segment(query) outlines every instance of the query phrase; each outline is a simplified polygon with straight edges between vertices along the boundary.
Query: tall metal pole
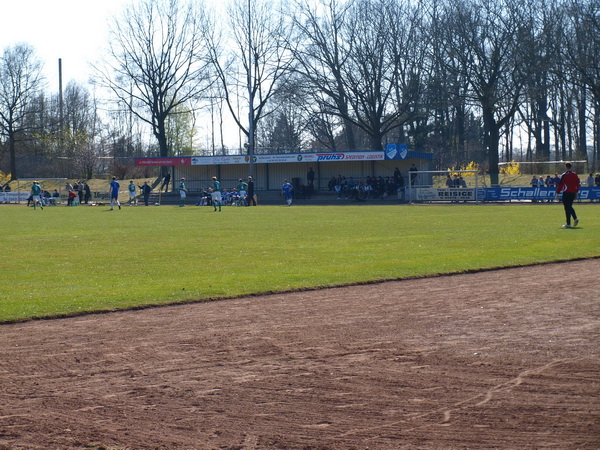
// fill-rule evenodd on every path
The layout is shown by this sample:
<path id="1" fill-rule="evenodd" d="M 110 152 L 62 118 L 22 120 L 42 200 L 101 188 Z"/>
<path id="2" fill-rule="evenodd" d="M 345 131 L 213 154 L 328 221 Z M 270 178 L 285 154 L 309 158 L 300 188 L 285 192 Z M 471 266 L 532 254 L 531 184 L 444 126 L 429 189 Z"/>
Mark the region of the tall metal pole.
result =
<path id="1" fill-rule="evenodd" d="M 64 114 L 63 103 L 63 97 L 62 74 L 62 60 L 60 57 L 58 60 L 58 70 L 59 92 L 59 151 L 62 155 L 63 145 Z"/>
<path id="2" fill-rule="evenodd" d="M 254 178 L 254 137 L 255 133 L 254 128 L 253 94 L 252 77 L 252 68 L 253 64 L 252 53 L 252 39 L 251 16 L 251 0 L 248 0 L 248 71 L 247 76 L 249 100 L 249 127 L 248 146 L 249 168 L 249 175 Z"/>

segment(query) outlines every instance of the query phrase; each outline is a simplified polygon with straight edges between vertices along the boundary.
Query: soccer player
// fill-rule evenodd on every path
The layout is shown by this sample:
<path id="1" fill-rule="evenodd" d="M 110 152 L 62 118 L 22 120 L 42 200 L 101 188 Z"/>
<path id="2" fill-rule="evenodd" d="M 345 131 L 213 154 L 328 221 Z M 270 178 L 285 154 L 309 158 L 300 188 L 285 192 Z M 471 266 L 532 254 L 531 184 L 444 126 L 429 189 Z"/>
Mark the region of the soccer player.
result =
<path id="1" fill-rule="evenodd" d="M 241 179 L 240 177 L 237 187 L 238 192 L 241 199 L 241 203 L 246 204 L 246 196 L 247 192 L 246 191 L 248 187 L 248 184 Z"/>
<path id="2" fill-rule="evenodd" d="M 215 213 L 217 210 L 217 204 L 218 206 L 218 210 L 221 211 L 222 201 L 220 182 L 217 179 L 217 177 L 212 177 L 212 189 L 211 196 L 214 209 Z"/>
<path id="3" fill-rule="evenodd" d="M 184 207 L 185 205 L 185 201 L 187 194 L 187 189 L 185 183 L 185 178 L 181 178 L 179 185 L 180 201 L 179 207 Z"/>
<path id="4" fill-rule="evenodd" d="M 286 199 L 288 206 L 292 206 L 293 194 L 292 195 L 293 187 L 290 183 L 289 183 L 287 179 L 284 179 L 284 183 L 282 187 L 282 192 Z"/>
<path id="5" fill-rule="evenodd" d="M 38 181 L 34 181 L 31 188 L 31 194 L 33 205 L 34 210 L 36 209 L 36 205 L 39 204 L 40 207 L 43 211 L 43 206 L 41 200 L 41 192 L 42 190 L 40 185 Z"/>
<path id="6" fill-rule="evenodd" d="M 137 207 L 136 185 L 135 187 L 133 180 L 131 180 L 129 186 L 128 184 L 129 199 L 129 203 L 131 207 L 134 203 Z"/>
<path id="7" fill-rule="evenodd" d="M 120 184 L 116 181 L 116 177 L 113 176 L 110 185 L 110 210 L 114 210 L 114 203 L 116 203 L 120 211 L 121 205 L 118 199 Z"/>
<path id="8" fill-rule="evenodd" d="M 566 216 L 566 223 L 562 228 L 571 228 L 571 216 L 574 220 L 573 226 L 577 226 L 579 222 L 575 211 L 572 205 L 576 197 L 580 187 L 580 180 L 577 174 L 572 170 L 572 166 L 569 162 L 565 164 L 566 171 L 561 176 L 556 192 L 557 201 L 558 199 L 559 193 L 562 193 L 562 200 Z"/>

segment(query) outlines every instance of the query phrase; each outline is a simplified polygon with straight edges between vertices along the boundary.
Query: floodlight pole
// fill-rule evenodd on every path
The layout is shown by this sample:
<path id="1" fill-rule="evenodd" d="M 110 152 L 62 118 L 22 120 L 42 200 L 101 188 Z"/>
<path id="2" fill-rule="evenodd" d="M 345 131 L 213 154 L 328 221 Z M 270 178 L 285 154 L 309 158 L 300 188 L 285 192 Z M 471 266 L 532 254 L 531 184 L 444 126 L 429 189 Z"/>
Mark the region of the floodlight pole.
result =
<path id="1" fill-rule="evenodd" d="M 249 100 L 249 118 L 248 141 L 249 176 L 254 177 L 254 118 L 253 111 L 254 113 L 253 98 L 252 75 L 252 67 L 253 63 L 252 54 L 252 44 L 251 11 L 251 0 L 248 0 L 248 66 L 247 77 Z"/>

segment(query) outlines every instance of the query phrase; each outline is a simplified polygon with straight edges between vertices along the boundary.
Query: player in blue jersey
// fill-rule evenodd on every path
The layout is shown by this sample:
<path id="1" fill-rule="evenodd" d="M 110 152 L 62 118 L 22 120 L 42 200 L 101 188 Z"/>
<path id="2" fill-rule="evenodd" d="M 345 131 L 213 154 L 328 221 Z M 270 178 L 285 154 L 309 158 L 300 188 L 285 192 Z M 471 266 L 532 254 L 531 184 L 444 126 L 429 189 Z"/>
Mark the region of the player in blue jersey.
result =
<path id="1" fill-rule="evenodd" d="M 110 185 L 110 210 L 114 210 L 114 203 L 116 203 L 119 209 L 121 209 L 121 205 L 118 199 L 120 184 L 116 181 L 116 177 L 113 177 L 111 182 Z"/>
<path id="2" fill-rule="evenodd" d="M 293 196 L 293 186 L 289 183 L 287 179 L 284 179 L 284 183 L 282 187 L 282 192 L 286 199 L 288 206 L 292 206 Z"/>

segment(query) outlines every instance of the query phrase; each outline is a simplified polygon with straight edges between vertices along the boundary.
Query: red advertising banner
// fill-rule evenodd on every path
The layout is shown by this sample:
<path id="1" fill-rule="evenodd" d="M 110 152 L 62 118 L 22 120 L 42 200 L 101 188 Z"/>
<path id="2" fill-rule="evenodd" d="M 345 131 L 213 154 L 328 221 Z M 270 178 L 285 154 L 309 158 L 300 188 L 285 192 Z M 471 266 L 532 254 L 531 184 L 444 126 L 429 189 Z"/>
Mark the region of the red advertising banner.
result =
<path id="1" fill-rule="evenodd" d="M 170 166 L 191 165 L 192 157 L 180 157 L 178 158 L 136 158 L 135 163 L 136 166 Z"/>

